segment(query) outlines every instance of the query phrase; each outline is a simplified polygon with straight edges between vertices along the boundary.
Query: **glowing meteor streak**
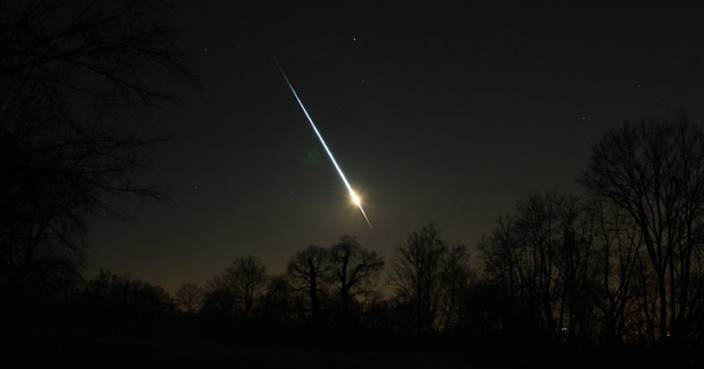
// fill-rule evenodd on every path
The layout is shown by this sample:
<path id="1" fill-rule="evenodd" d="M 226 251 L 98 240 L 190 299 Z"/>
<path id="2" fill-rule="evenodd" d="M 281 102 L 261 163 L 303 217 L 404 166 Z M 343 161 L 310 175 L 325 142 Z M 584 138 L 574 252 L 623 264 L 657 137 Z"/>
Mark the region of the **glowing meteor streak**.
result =
<path id="1" fill-rule="evenodd" d="M 349 193 L 351 202 L 358 207 L 369 227 L 371 227 L 371 223 L 364 210 L 362 204 L 362 199 L 353 189 L 342 170 L 335 159 L 333 154 L 327 145 L 323 137 L 309 114 L 296 91 L 281 66 L 276 62 L 278 68 L 282 76 L 285 80 L 289 88 L 299 105 L 315 133 L 319 139 L 323 147 L 339 175 L 343 182 Z"/>

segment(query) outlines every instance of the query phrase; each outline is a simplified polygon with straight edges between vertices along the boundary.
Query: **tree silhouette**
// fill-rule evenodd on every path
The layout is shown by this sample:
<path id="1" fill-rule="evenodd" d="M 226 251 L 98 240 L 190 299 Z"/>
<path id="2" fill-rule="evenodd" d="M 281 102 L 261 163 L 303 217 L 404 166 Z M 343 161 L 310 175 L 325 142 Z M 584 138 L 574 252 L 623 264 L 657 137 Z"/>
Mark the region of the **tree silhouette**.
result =
<path id="1" fill-rule="evenodd" d="M 364 249 L 353 236 L 342 236 L 337 244 L 332 246 L 330 254 L 330 260 L 332 272 L 332 278 L 336 286 L 335 288 L 339 296 L 341 307 L 346 320 L 349 316 L 352 302 L 359 294 L 369 293 L 375 278 L 379 275 L 384 265 L 382 258 L 374 251 Z"/>
<path id="2" fill-rule="evenodd" d="M 594 210 L 596 210 L 595 241 L 598 252 L 596 263 L 596 270 L 598 274 L 600 288 L 595 306 L 604 323 L 600 333 L 605 341 L 611 344 L 621 342 L 627 336 L 635 336 L 634 332 L 630 332 L 630 327 L 647 327 L 648 335 L 652 337 L 652 326 L 647 314 L 642 314 L 637 311 L 648 311 L 646 306 L 638 307 L 640 294 L 648 292 L 638 286 L 638 274 L 645 271 L 640 267 L 642 238 L 637 228 L 627 214 L 621 209 L 602 202 L 595 202 Z"/>
<path id="3" fill-rule="evenodd" d="M 153 4 L 148 1 L 28 1 L 4 1 L 0 3 L 0 147 L 0 162 L 3 178 L 0 188 L 0 293 L 3 305 L 16 303 L 24 292 L 37 289 L 26 284 L 45 272 L 37 269 L 61 264 L 78 270 L 82 263 L 86 217 L 102 212 L 117 214 L 111 203 L 111 197 L 129 194 L 163 199 L 163 193 L 154 187 L 137 183 L 138 174 L 147 167 L 145 148 L 151 143 L 119 128 L 117 112 L 122 107 L 152 106 L 171 97 L 156 87 L 161 79 L 168 78 L 184 81 L 193 80 L 181 56 L 170 41 L 169 32 L 155 23 Z"/>
<path id="4" fill-rule="evenodd" d="M 226 274 L 235 288 L 236 294 L 241 301 L 241 309 L 245 318 L 249 317 L 256 302 L 262 295 L 266 287 L 267 276 L 266 269 L 260 260 L 251 256 L 236 259 L 231 266 L 227 268 Z"/>
<path id="5" fill-rule="evenodd" d="M 458 245 L 448 248 L 447 254 L 443 259 L 441 279 L 442 283 L 441 292 L 441 299 L 438 312 L 438 327 L 441 329 L 450 329 L 459 326 L 462 313 L 463 305 L 467 303 L 465 300 L 468 292 L 475 279 L 475 275 L 470 264 L 470 255 L 466 246 L 462 245 Z"/>
<path id="6" fill-rule="evenodd" d="M 88 282 L 83 293 L 89 313 L 96 317 L 104 326 L 107 332 L 113 333 L 117 331 L 124 335 L 143 334 L 153 332 L 157 325 L 158 321 L 173 310 L 174 304 L 170 297 L 162 287 L 122 275 L 118 275 L 106 270 L 101 270 L 97 276 Z"/>
<path id="7" fill-rule="evenodd" d="M 287 273 L 294 287 L 299 291 L 305 291 L 310 305 L 310 312 L 312 321 L 315 327 L 320 326 L 321 320 L 321 295 L 324 290 L 326 280 L 329 280 L 331 271 L 329 262 L 330 258 L 330 253 L 327 249 L 311 245 L 295 254 L 288 264 Z"/>
<path id="8" fill-rule="evenodd" d="M 260 260 L 252 256 L 236 258 L 225 270 L 222 274 L 208 281 L 206 291 L 205 308 L 217 311 L 226 317 L 233 316 L 238 316 L 246 319 L 250 317 L 256 302 L 260 299 L 266 288 L 267 275 L 265 268 Z"/>
<path id="9" fill-rule="evenodd" d="M 174 298 L 175 302 L 182 311 L 191 314 L 197 313 L 203 304 L 204 294 L 203 289 L 192 283 L 184 283 L 175 293 Z"/>
<path id="10" fill-rule="evenodd" d="M 285 276 L 276 276 L 269 279 L 263 299 L 262 314 L 267 321 L 279 323 L 288 321 L 293 319 L 294 308 L 293 293 L 293 288 L 288 280 Z"/>
<path id="11" fill-rule="evenodd" d="M 515 308 L 511 314 L 534 320 L 525 324 L 540 332 L 544 332 L 553 338 L 572 339 L 589 336 L 596 323 L 592 320 L 601 281 L 598 276 L 604 269 L 598 269 L 604 258 L 597 247 L 598 233 L 598 215 L 591 202 L 577 196 L 552 193 L 534 193 L 518 203 L 516 214 L 499 218 L 496 230 L 482 246 L 488 278 L 498 285 L 505 297 Z M 612 286 L 610 278 L 604 288 Z"/>
<path id="12" fill-rule="evenodd" d="M 440 238 L 440 230 L 434 222 L 422 227 L 420 231 L 414 231 L 409 234 L 405 243 L 396 249 L 396 258 L 390 278 L 397 296 L 401 302 L 412 306 L 415 331 L 416 335 L 425 335 L 433 332 L 440 302 L 442 286 L 443 260 L 447 253 L 446 242 Z"/>
<path id="13" fill-rule="evenodd" d="M 691 122 L 683 115 L 674 122 L 652 122 L 625 123 L 619 128 L 607 133 L 593 151 L 589 167 L 580 180 L 594 195 L 606 200 L 624 211 L 638 229 L 647 253 L 647 260 L 654 273 L 654 282 L 644 274 L 641 280 L 646 286 L 654 283 L 653 289 L 657 294 L 652 305 L 657 310 L 656 319 L 658 338 L 663 340 L 670 336 L 684 338 L 690 335 L 689 329 L 692 324 L 692 314 L 699 309 L 697 297 L 703 293 L 693 284 L 694 260 L 700 251 L 704 234 L 704 133 L 699 125 Z M 646 301 L 645 306 L 652 306 Z"/>

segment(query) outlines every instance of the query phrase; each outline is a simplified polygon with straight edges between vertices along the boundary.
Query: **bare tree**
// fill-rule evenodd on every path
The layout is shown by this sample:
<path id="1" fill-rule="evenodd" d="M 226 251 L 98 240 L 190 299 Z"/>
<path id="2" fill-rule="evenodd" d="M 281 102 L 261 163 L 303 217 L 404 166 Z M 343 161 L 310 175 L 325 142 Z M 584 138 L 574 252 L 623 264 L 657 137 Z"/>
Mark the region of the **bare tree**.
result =
<path id="1" fill-rule="evenodd" d="M 364 249 L 353 236 L 342 236 L 337 244 L 332 246 L 330 260 L 333 273 L 332 277 L 335 282 L 343 312 L 346 316 L 350 312 L 351 304 L 359 294 L 371 292 L 372 284 L 378 276 L 384 265 L 384 261 L 376 252 Z"/>
<path id="2" fill-rule="evenodd" d="M 639 299 L 644 296 L 637 282 L 641 255 L 642 238 L 637 228 L 626 214 L 620 209 L 601 202 L 595 202 L 593 209 L 596 213 L 595 224 L 595 246 L 597 250 L 596 268 L 599 287 L 595 307 L 602 321 L 601 334 L 607 343 L 623 341 L 625 338 L 641 336 L 644 332 L 638 328 L 648 324 L 647 311 L 643 313 L 639 307 Z"/>
<path id="3" fill-rule="evenodd" d="M 265 268 L 260 260 L 252 256 L 237 258 L 219 275 L 207 281 L 205 289 L 205 295 L 203 311 L 207 313 L 215 313 L 226 319 L 236 317 L 247 319 L 251 316 L 256 305 L 261 299 L 266 289 L 268 278 Z"/>
<path id="4" fill-rule="evenodd" d="M 268 322 L 285 322 L 293 318 L 294 309 L 293 308 L 293 289 L 288 279 L 284 276 L 276 276 L 269 279 L 263 299 L 263 314 Z"/>
<path id="5" fill-rule="evenodd" d="M 411 305 L 413 309 L 413 317 L 415 321 L 415 332 L 419 335 L 429 334 L 434 331 L 442 290 L 442 271 L 443 259 L 447 253 L 446 242 L 440 238 L 440 231 L 436 223 L 430 223 L 418 231 L 411 232 L 408 236 L 406 242 L 396 249 L 396 259 L 390 278 L 398 299 L 403 303 Z"/>
<path id="6" fill-rule="evenodd" d="M 534 306 L 535 310 L 544 321 L 549 332 L 556 334 L 559 330 L 555 317 L 553 307 L 557 276 L 556 264 L 553 258 L 557 255 L 558 240 L 556 236 L 557 232 L 559 211 L 557 207 L 560 201 L 555 194 L 531 194 L 525 202 L 519 203 L 518 208 L 517 224 L 518 238 L 530 254 L 525 274 L 528 278 L 529 288 L 530 306 Z"/>
<path id="7" fill-rule="evenodd" d="M 320 323 L 321 315 L 321 295 L 324 291 L 325 285 L 325 281 L 329 279 L 330 273 L 330 253 L 327 249 L 312 245 L 297 253 L 288 264 L 287 273 L 295 289 L 306 292 L 310 306 L 311 319 L 316 326 Z"/>
<path id="8" fill-rule="evenodd" d="M 182 57 L 170 40 L 170 33 L 154 21 L 151 1 L 106 1 L 31 0 L 0 2 L 0 136 L 0 169 L 4 175 L 0 187 L 0 286 L 3 302 L 12 303 L 21 291 L 28 291 L 29 275 L 48 260 L 61 260 L 78 268 L 81 264 L 84 247 L 83 238 L 87 216 L 99 212 L 117 213 L 109 200 L 113 196 L 126 194 L 162 198 L 164 193 L 137 180 L 147 161 L 145 149 L 151 141 L 139 138 L 118 126 L 125 126 L 116 113 L 123 106 L 150 106 L 171 98 L 156 87 L 165 77 L 182 81 L 193 80 Z"/>
<path id="9" fill-rule="evenodd" d="M 174 298 L 176 303 L 180 310 L 190 314 L 194 314 L 201 308 L 204 297 L 204 292 L 202 288 L 192 283 L 184 283 L 176 292 Z"/>
<path id="10" fill-rule="evenodd" d="M 597 232 L 596 214 L 593 210 L 590 203 L 576 196 L 553 193 L 535 193 L 518 203 L 516 214 L 500 218 L 495 231 L 481 246 L 489 279 L 501 287 L 505 296 L 515 307 L 513 314 L 534 319 L 535 327 L 553 336 L 567 339 L 590 335 L 594 324 L 592 320 L 597 291 L 597 264 L 598 254 L 595 244 Z"/>
<path id="11" fill-rule="evenodd" d="M 448 249 L 447 255 L 443 258 L 441 279 L 442 283 L 442 295 L 438 313 L 438 327 L 441 329 L 449 329 L 458 325 L 461 314 L 462 305 L 466 303 L 465 299 L 469 288 L 475 276 L 470 265 L 470 255 L 466 246 L 462 245 L 456 245 Z"/>
<path id="12" fill-rule="evenodd" d="M 245 318 L 249 317 L 256 302 L 262 295 L 266 287 L 267 276 L 266 269 L 260 260 L 249 255 L 248 257 L 238 258 L 227 268 L 225 273 L 235 290 L 236 295 L 241 302 L 241 310 Z"/>
<path id="13" fill-rule="evenodd" d="M 265 291 L 267 278 L 266 269 L 260 260 L 252 256 L 238 257 L 226 268 L 223 274 L 213 279 L 209 283 L 209 287 L 211 292 L 226 298 L 230 300 L 235 314 L 244 318 L 248 318 L 252 312 L 255 304 Z"/>
<path id="14" fill-rule="evenodd" d="M 201 312 L 207 315 L 211 315 L 216 316 L 223 320 L 228 320 L 237 317 L 239 313 L 237 296 L 235 294 L 234 288 L 230 283 L 227 277 L 224 274 L 213 277 L 206 282 L 204 289 L 204 298 Z"/>
<path id="15" fill-rule="evenodd" d="M 655 304 L 658 336 L 661 340 L 671 336 L 683 338 L 688 336 L 693 311 L 699 308 L 695 296 L 700 293 L 692 284 L 693 256 L 701 249 L 704 232 L 704 133 L 699 125 L 691 122 L 683 114 L 675 123 L 663 122 L 651 122 L 627 123 L 605 135 L 593 151 L 589 167 L 580 180 L 593 194 L 610 202 L 624 211 L 638 228 L 647 254 L 647 260 L 655 275 L 654 286 L 657 293 Z M 644 275 L 642 283 L 650 283 Z"/>
<path id="16" fill-rule="evenodd" d="M 523 283 L 525 276 L 521 267 L 527 264 L 523 261 L 526 257 L 525 253 L 519 245 L 518 234 L 514 217 L 507 215 L 503 215 L 497 221 L 495 227 L 491 234 L 482 238 L 479 244 L 479 249 L 483 258 L 485 274 L 490 281 L 500 286 L 502 293 L 505 294 L 509 301 L 517 301 L 524 300 L 518 297 L 524 294 Z"/>

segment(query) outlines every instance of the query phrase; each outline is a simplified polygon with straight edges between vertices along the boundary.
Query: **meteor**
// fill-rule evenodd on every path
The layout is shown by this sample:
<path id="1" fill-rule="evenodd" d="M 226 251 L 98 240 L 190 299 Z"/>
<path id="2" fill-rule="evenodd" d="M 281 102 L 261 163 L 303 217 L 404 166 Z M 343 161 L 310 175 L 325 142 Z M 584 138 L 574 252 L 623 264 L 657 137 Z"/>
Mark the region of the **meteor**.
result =
<path id="1" fill-rule="evenodd" d="M 348 190 L 351 202 L 358 207 L 365 220 L 369 227 L 371 227 L 370 221 L 362 205 L 362 199 L 353 189 L 331 151 L 304 105 L 298 94 L 279 63 L 275 59 L 275 62 L 282 76 L 288 85 L 291 92 L 298 103 L 309 123 L 318 138 L 345 186 Z"/>

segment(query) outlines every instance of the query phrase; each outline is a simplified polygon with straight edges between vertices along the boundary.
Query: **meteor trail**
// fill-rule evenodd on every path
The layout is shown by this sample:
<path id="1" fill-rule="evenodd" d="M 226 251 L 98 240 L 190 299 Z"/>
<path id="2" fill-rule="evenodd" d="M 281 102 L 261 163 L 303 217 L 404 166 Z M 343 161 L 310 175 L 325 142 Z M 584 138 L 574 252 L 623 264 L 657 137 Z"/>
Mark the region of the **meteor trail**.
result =
<path id="1" fill-rule="evenodd" d="M 351 202 L 358 207 L 369 227 L 371 227 L 370 221 L 362 206 L 362 200 L 358 194 L 353 189 L 335 158 L 332 152 L 327 145 L 323 137 L 305 107 L 296 91 L 279 63 L 275 59 L 275 62 L 282 76 L 288 85 L 289 88 L 299 105 L 326 152 L 331 161 L 338 173 L 349 193 Z"/>

